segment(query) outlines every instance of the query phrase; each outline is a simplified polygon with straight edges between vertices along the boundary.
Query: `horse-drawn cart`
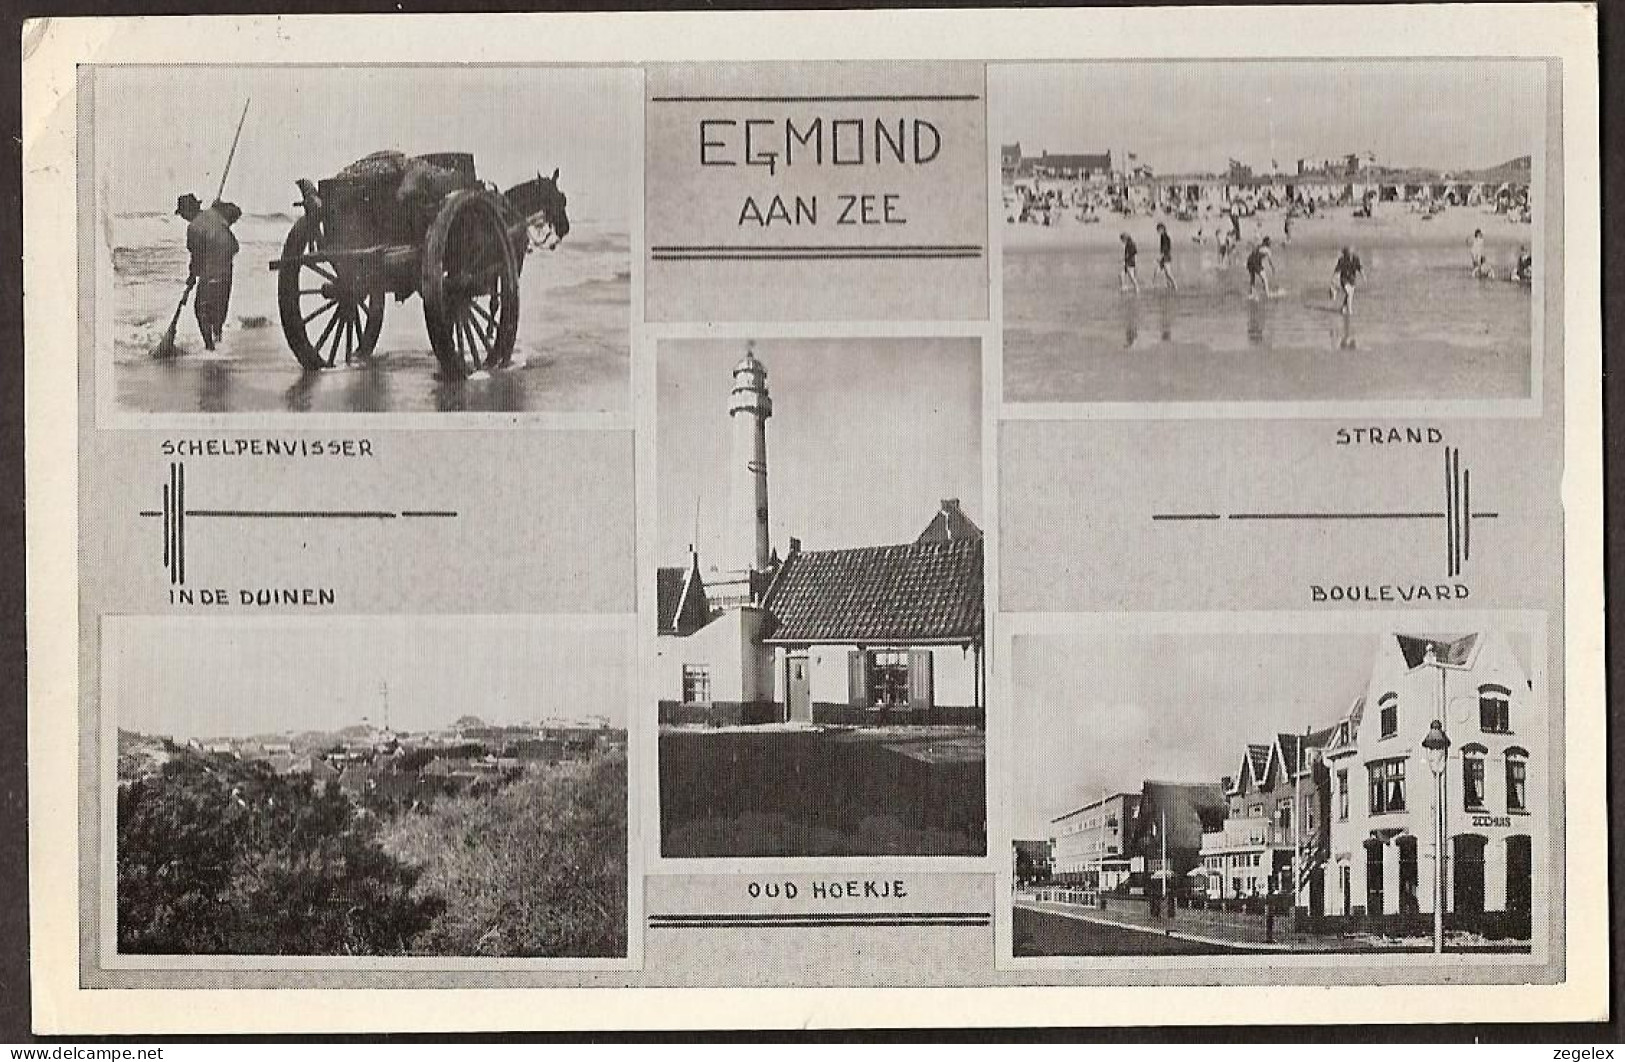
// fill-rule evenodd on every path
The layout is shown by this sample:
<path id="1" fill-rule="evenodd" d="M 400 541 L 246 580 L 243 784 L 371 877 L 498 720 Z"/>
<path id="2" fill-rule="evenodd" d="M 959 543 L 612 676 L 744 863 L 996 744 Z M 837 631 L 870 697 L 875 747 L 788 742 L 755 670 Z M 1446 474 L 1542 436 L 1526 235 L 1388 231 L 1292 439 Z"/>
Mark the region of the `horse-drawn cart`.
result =
<path id="1" fill-rule="evenodd" d="M 387 295 L 401 301 L 420 293 L 429 342 L 446 375 L 456 378 L 509 364 L 516 343 L 520 310 L 519 275 L 531 247 L 564 238 L 569 226 L 556 175 L 537 178 L 503 192 L 478 181 L 472 154 L 448 153 L 410 158 L 382 152 L 317 183 L 300 180 L 303 214 L 294 221 L 280 257 L 269 265 L 278 275 L 278 306 L 283 331 L 294 356 L 308 371 L 333 367 L 342 353 L 346 364 L 370 356 L 379 340 Z"/>

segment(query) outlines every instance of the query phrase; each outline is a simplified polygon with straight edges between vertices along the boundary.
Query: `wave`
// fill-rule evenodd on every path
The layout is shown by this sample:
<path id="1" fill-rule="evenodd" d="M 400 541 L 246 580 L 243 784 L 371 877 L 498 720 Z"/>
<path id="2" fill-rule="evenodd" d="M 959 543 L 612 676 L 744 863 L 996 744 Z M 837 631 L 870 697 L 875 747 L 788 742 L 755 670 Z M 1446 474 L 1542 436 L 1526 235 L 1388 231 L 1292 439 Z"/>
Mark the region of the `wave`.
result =
<path id="1" fill-rule="evenodd" d="M 148 212 L 114 214 L 103 222 L 104 239 L 114 250 L 138 250 L 167 245 L 183 245 L 187 222 L 172 213 Z M 605 224 L 594 219 L 573 220 L 571 234 L 560 246 L 560 252 L 595 254 L 629 253 L 630 240 L 624 226 Z M 282 245 L 297 215 L 279 211 L 266 213 L 247 213 L 232 227 L 241 243 Z"/>
<path id="2" fill-rule="evenodd" d="M 141 250 L 167 244 L 175 244 L 183 247 L 187 223 L 177 215 L 154 212 L 114 214 L 104 226 L 104 237 L 114 250 Z M 245 214 L 233 227 L 241 243 L 281 245 L 294 221 L 293 215 L 281 212 L 259 214 Z"/>

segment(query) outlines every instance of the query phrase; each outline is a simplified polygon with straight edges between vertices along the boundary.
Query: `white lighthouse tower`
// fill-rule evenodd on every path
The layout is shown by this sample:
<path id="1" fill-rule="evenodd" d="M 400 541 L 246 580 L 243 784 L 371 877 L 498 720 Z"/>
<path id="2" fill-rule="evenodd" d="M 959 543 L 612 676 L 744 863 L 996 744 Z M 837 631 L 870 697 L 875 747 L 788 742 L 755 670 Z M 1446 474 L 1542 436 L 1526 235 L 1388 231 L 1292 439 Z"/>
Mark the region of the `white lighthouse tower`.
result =
<path id="1" fill-rule="evenodd" d="M 730 505 L 728 566 L 742 573 L 761 573 L 770 569 L 771 551 L 769 537 L 766 423 L 773 409 L 767 385 L 767 372 L 751 345 L 733 371 L 733 381 L 728 407 L 733 433 L 731 457 Z"/>

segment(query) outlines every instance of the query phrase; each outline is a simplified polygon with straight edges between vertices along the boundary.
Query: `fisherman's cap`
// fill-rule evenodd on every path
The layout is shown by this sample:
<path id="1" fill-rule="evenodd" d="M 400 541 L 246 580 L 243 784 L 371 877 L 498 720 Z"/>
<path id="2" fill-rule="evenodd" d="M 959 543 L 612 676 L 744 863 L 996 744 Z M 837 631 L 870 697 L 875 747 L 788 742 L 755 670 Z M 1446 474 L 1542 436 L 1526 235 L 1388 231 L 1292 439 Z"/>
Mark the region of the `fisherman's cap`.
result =
<path id="1" fill-rule="evenodd" d="M 188 209 L 196 209 L 201 210 L 201 202 L 195 194 L 190 193 L 186 193 L 177 197 L 175 213 L 179 214 Z"/>

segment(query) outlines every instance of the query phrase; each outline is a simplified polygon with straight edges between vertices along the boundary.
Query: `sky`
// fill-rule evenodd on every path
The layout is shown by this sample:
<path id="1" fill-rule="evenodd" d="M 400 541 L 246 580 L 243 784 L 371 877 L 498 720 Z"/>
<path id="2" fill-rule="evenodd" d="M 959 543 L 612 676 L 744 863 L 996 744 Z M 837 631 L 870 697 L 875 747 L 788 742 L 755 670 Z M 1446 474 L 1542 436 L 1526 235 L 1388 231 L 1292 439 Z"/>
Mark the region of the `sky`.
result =
<path id="1" fill-rule="evenodd" d="M 207 203 L 217 188 L 245 100 L 251 100 L 225 193 L 247 213 L 289 212 L 297 194 L 293 181 L 304 176 L 316 181 L 375 151 L 394 148 L 413 155 L 447 150 L 473 152 L 480 177 L 506 188 L 558 166 L 573 218 L 627 225 L 642 176 L 636 165 L 641 94 L 635 71 L 625 69 L 444 67 L 115 67 L 99 69 L 95 108 L 98 181 L 114 214 L 172 210 L 178 194 L 191 190 Z"/>
<path id="2" fill-rule="evenodd" d="M 1213 782 L 1236 773 L 1245 745 L 1270 741 L 1278 733 L 1320 729 L 1337 722 L 1366 687 L 1383 635 L 1362 633 L 1094 634 L 1021 635 L 1011 640 L 1015 761 L 1023 766 L 1013 773 L 1014 827 L 1018 838 L 1045 839 L 1051 818 L 1099 799 L 1104 792 L 1139 792 L 1144 781 Z M 1508 636 L 1514 656 L 1529 669 L 1528 639 Z M 1421 634 L 1443 636 L 1461 632 L 1417 631 Z"/>
<path id="3" fill-rule="evenodd" d="M 494 725 L 599 715 L 624 728 L 633 675 L 633 637 L 625 631 L 569 629 L 512 617 L 388 617 L 380 616 L 252 623 L 209 621 L 127 621 L 107 626 L 108 693 L 120 728 L 181 739 L 335 729 L 368 719 L 376 725 L 384 723 L 384 689 L 387 684 L 388 722 L 396 730 L 415 731 L 444 726 L 469 713 Z"/>
<path id="4" fill-rule="evenodd" d="M 767 426 L 770 537 L 782 556 L 792 534 L 809 550 L 912 542 L 937 512 L 942 498 L 959 498 L 967 515 L 983 525 L 980 435 L 981 347 L 975 338 L 907 339 L 761 340 L 754 346 L 767 371 L 774 412 Z M 658 563 L 683 564 L 694 532 L 696 499 L 700 509 L 700 553 L 703 567 L 728 567 L 723 548 L 729 501 L 731 431 L 727 410 L 733 368 L 746 352 L 745 339 L 661 342 L 657 351 Z"/>
<path id="5" fill-rule="evenodd" d="M 1300 156 L 1318 159 L 1374 151 L 1380 164 L 1448 169 L 1480 169 L 1538 151 L 1545 113 L 1544 66 L 1535 61 L 1452 60 L 1391 62 L 1363 60 L 1355 62 L 1107 63 L 997 67 L 990 69 L 990 99 L 996 135 L 1003 144 L 1020 140 L 1024 153 L 1133 152 L 1157 173 L 1222 171 L 1232 157 L 1266 172 L 1274 160 L 1289 173 Z"/>

